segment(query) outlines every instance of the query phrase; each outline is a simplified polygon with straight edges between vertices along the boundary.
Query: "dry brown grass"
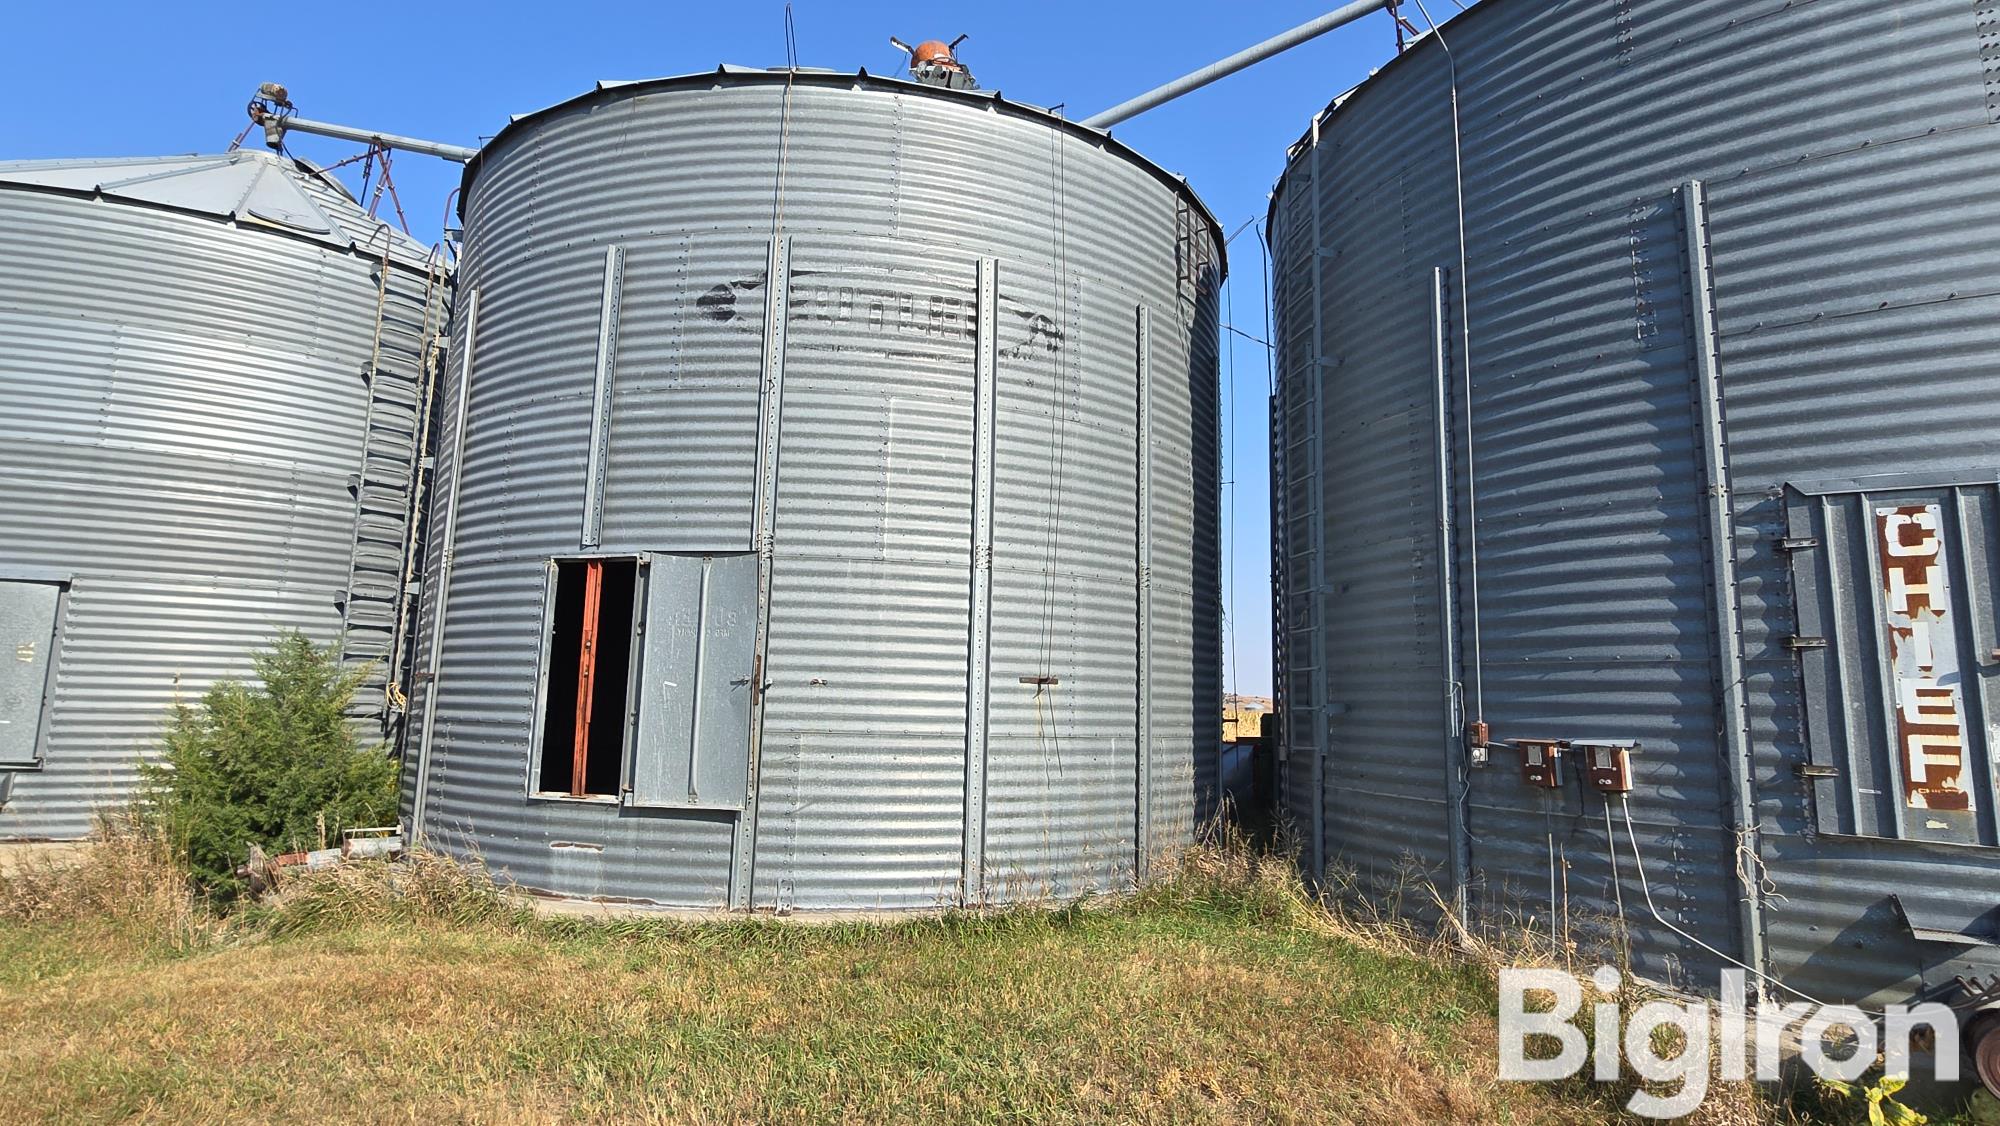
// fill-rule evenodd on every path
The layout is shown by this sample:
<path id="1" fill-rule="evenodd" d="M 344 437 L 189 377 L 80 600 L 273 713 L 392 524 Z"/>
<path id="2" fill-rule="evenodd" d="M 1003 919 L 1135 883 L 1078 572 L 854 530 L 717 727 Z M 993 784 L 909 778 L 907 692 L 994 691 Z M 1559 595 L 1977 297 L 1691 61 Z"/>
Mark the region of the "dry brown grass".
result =
<path id="1" fill-rule="evenodd" d="M 397 860 L 361 860 L 318 871 L 298 871 L 285 877 L 266 902 L 262 916 L 274 932 L 282 934 L 361 925 L 416 924 L 468 927 L 524 926 L 532 916 L 525 906 L 507 894 L 483 868 L 462 864 L 445 854 L 419 849 Z"/>
<path id="2" fill-rule="evenodd" d="M 948 916 L 892 925 L 794 926 L 750 919 L 698 924 L 534 919 L 481 876 L 432 855 L 404 865 L 362 864 L 292 882 L 278 902 L 224 923 L 171 889 L 173 870 L 141 841 L 120 840 L 90 862 L 86 886 L 4 884 L 0 904 L 0 1117 L 43 1120 L 887 1122 L 1599 1122 L 1615 1109 L 1598 1091 L 1495 1084 L 1491 969 L 1443 939 L 1325 909 L 1284 862 L 1222 839 L 1174 858 L 1144 894 L 1106 907 Z M 78 950 L 68 942 L 81 926 L 127 936 L 105 948 Z"/>
<path id="3" fill-rule="evenodd" d="M 185 873 L 163 836 L 126 818 L 107 818 L 91 841 L 79 849 L 30 853 L 0 870 L 0 923 L 43 926 L 127 948 L 186 947 L 207 941 L 219 930 L 216 918 L 191 894 Z"/>

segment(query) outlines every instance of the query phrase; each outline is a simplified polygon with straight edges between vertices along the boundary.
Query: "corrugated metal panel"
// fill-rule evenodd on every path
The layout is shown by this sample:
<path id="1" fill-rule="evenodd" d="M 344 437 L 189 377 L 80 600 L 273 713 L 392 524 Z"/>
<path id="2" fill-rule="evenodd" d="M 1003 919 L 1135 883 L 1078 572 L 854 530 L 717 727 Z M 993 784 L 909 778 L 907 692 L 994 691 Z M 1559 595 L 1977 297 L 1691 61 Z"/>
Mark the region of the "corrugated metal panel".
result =
<path id="1" fill-rule="evenodd" d="M 1961 951 L 1912 945 L 1886 903 L 1893 890 L 1920 904 L 1991 896 L 1987 851 L 1819 834 L 1805 780 L 1807 688 L 1786 638 L 1797 632 L 1781 485 L 1893 472 L 1948 485 L 1992 457 L 1994 308 L 1995 135 L 1973 9 L 1950 0 L 1886 5 L 1850 0 L 1755 4 L 1653 0 L 1604 7 L 1487 0 L 1444 29 L 1459 64 L 1472 355 L 1473 470 L 1466 472 L 1464 418 L 1454 419 L 1459 493 L 1475 485 L 1486 715 L 1500 737 L 1622 736 L 1642 742 L 1631 811 L 1662 914 L 1732 957 L 1748 957 L 1730 809 L 1734 769 L 1751 774 L 1772 896 L 1761 896 L 1770 971 L 1832 998 L 1885 997 L 1967 968 Z M 1410 313 L 1417 269 L 1458 272 L 1446 59 L 1425 42 L 1326 113 L 1296 150 L 1274 205 L 1283 431 L 1274 439 L 1285 488 L 1285 728 L 1293 757 L 1313 752 L 1301 714 L 1304 640 L 1394 636 L 1411 664 L 1358 694 L 1407 718 L 1378 728 L 1359 710 L 1330 722 L 1329 835 L 1366 869 L 1385 868 L 1444 795 L 1436 774 L 1406 766 L 1436 760 L 1436 704 L 1415 690 L 1436 678 L 1435 601 L 1422 595 L 1435 493 L 1410 466 L 1425 453 L 1411 423 L 1427 358 Z M 1479 902 L 1490 921 L 1614 912 L 1603 802 L 1577 788 L 1546 797 L 1520 785 L 1505 750 L 1474 780 L 1470 820 Z M 1682 183 L 1707 183 L 1705 223 L 1719 350 L 1736 586 L 1740 633 L 1724 636 L 1706 522 Z M 1623 894 L 1641 966 L 1706 985 L 1716 959 L 1634 910 L 1637 887 Z M 1325 490 L 1334 592 L 1317 621 L 1307 587 L 1305 507 L 1315 473 Z M 1742 658 L 1751 763 L 1733 761 L 1717 673 L 1727 646 Z M 1319 399 L 1342 434 L 1315 463 L 1296 407 Z M 1330 328 L 1325 367 L 1312 369 L 1314 314 Z M 1471 642 L 1470 597 L 1461 550 L 1461 638 Z"/>
<path id="2" fill-rule="evenodd" d="M 917 908 L 953 900 L 961 874 L 972 484 L 975 261 L 968 257 L 925 262 L 868 238 L 824 232 L 796 237 L 790 309 L 773 601 L 757 859 L 758 901 Z"/>
<path id="3" fill-rule="evenodd" d="M 137 763 L 154 745 L 172 703 L 194 701 L 217 678 L 249 674 L 249 656 L 282 629 L 300 629 L 320 642 L 342 641 L 349 661 L 378 664 L 356 710 L 386 725 L 391 718 L 383 694 L 404 550 L 426 300 L 435 326 L 443 300 L 417 268 L 425 252 L 384 232 L 371 256 L 251 224 L 235 225 L 161 206 L 11 185 L 0 196 L 0 446 L 0 570 L 25 567 L 60 573 L 71 580 L 47 723 L 46 758 L 38 770 L 19 773 L 0 817 L 0 837 L 80 837 L 92 828 L 94 811 L 130 798 Z M 297 186 L 350 231 L 379 229 L 351 200 L 316 185 Z M 258 157 L 263 176 L 298 174 Z M 375 355 L 378 303 L 383 313 L 380 355 Z M 379 254 L 392 251 L 385 285 Z"/>
<path id="4" fill-rule="evenodd" d="M 442 458 L 441 481 L 466 459 L 424 825 L 549 892 L 707 906 L 907 908 L 1124 886 L 1133 879 L 1142 800 L 1162 846 L 1188 839 L 1193 802 L 1192 743 L 1219 727 L 1214 369 L 1219 250 L 1213 225 L 1178 185 L 1103 137 L 993 99 L 862 77 L 748 73 L 627 85 L 516 121 L 470 171 L 465 278 L 481 300 L 466 444 Z M 605 475 L 604 552 L 754 550 L 770 287 L 782 284 L 781 399 L 753 856 L 733 855 L 734 816 L 527 799 L 524 786 L 547 558 L 577 553 L 606 246 L 624 251 Z M 1165 481 L 1153 513 L 1156 686 L 1151 795 L 1138 793 L 1136 321 L 1142 305 L 1163 330 L 1152 377 L 1163 424 L 1152 453 Z M 972 665 L 976 374 L 982 333 L 992 334 L 995 421 L 991 633 L 985 669 Z M 988 695 L 983 822 L 966 817 L 970 677 L 983 674 Z M 979 321 L 981 259 L 994 260 L 994 323 Z M 778 229 L 790 250 L 784 277 L 768 276 Z M 963 887 L 968 847 L 983 864 L 984 887 Z"/>
<path id="5" fill-rule="evenodd" d="M 1440 879 L 1450 841 L 1442 799 L 1444 720 L 1435 712 L 1441 668 L 1437 562 L 1436 450 L 1432 347 L 1433 268 L 1445 262 L 1451 229 L 1441 222 L 1418 228 L 1379 224 L 1375 202 L 1387 197 L 1419 210 L 1440 185 L 1433 172 L 1449 138 L 1436 114 L 1410 114 L 1361 139 L 1322 135 L 1318 190 L 1301 194 L 1320 208 L 1296 233 L 1338 248 L 1301 287 L 1319 292 L 1318 325 L 1323 381 L 1319 390 L 1321 535 L 1325 553 L 1316 570 L 1325 577 L 1324 609 L 1328 745 L 1350 749 L 1327 766 L 1323 813 L 1329 858 L 1384 889 L 1418 872 Z M 1388 163 L 1349 160 L 1343 155 L 1361 143 L 1393 155 Z M 1372 278 L 1338 266 L 1345 260 L 1376 261 L 1384 272 Z M 1371 380 L 1368 373 L 1407 363 L 1410 379 Z"/>
<path id="6" fill-rule="evenodd" d="M 1045 270 L 1001 274 L 1002 303 L 1048 318 L 1048 335 L 1031 351 L 1002 350 L 996 465 L 994 609 L 986 871 L 1004 897 L 1069 894 L 1130 884 L 1136 871 L 1138 771 L 1138 392 L 1137 308 L 1065 259 L 1060 277 Z M 1155 527 L 1152 551 L 1156 574 L 1169 574 L 1162 529 Z M 1171 708 L 1169 689 L 1155 663 L 1152 688 L 1155 708 Z M 1155 330 L 1149 367 L 1166 366 Z M 1166 504 L 1156 476 L 1154 503 Z"/>
<path id="7" fill-rule="evenodd" d="M 1221 356 L 1219 335 L 1198 329 L 1220 321 L 1222 282 L 1218 249 L 1198 235 L 1182 237 L 1178 316 L 1170 320 L 1166 340 L 1155 344 L 1153 416 L 1172 425 L 1152 427 L 1154 498 L 1148 518 L 1157 522 L 1150 539 L 1155 548 L 1149 581 L 1158 607 L 1162 602 L 1178 616 L 1153 621 L 1153 746 L 1147 759 L 1152 805 L 1147 832 L 1149 854 L 1157 857 L 1188 837 L 1195 824 L 1193 749 L 1218 747 L 1222 734 L 1222 637 L 1221 542 L 1215 531 L 1221 519 Z M 1162 687 L 1181 692 L 1179 711 L 1171 711 L 1172 696 L 1160 697 Z M 1187 543 L 1189 567 L 1180 568 L 1178 547 Z M 1181 448 L 1191 453 L 1184 476 L 1177 459 Z M 1169 548 L 1164 569 L 1157 549 L 1163 542 Z M 1191 233 L 1197 225 L 1191 214 L 1184 219 Z M 1184 504 L 1190 518 L 1184 526 L 1179 519 Z M 1162 474 L 1171 488 L 1159 492 Z"/>
<path id="8" fill-rule="evenodd" d="M 1154 805 L 1150 826 L 1157 840 L 1174 841 L 1217 812 L 1214 804 L 1221 782 L 1219 764 L 1223 726 L 1221 712 L 1205 706 L 1223 695 L 1222 667 L 1191 656 L 1222 651 L 1221 540 L 1194 536 L 1194 574 L 1198 584 L 1203 576 L 1216 575 L 1217 586 L 1173 592 L 1186 600 L 1192 620 L 1187 624 L 1195 644 L 1187 652 L 1164 651 L 1156 655 L 1177 677 L 1184 674 L 1191 678 L 1184 729 L 1178 715 L 1169 740 L 1156 738 L 1151 780 Z M 1206 396 L 1197 390 L 1190 394 L 1189 440 L 1195 456 L 1188 477 L 1195 528 L 1220 522 L 1221 474 L 1220 341 L 1192 334 L 1174 344 L 1186 352 L 1189 367 L 1205 374 L 1198 386 L 1210 389 Z M 1196 323 L 1219 317 L 1220 285 L 1198 285 L 1193 292 Z M 1190 790 L 1208 806 L 1187 803 Z M 1178 735 L 1183 729 L 1190 737 L 1183 743 Z"/>
<path id="9" fill-rule="evenodd" d="M 759 373 L 752 345 L 762 337 L 767 232 L 703 232 L 678 239 L 629 239 L 621 304 L 610 438 L 621 473 L 606 475 L 606 528 L 619 539 L 667 548 L 748 550 L 752 537 Z"/>

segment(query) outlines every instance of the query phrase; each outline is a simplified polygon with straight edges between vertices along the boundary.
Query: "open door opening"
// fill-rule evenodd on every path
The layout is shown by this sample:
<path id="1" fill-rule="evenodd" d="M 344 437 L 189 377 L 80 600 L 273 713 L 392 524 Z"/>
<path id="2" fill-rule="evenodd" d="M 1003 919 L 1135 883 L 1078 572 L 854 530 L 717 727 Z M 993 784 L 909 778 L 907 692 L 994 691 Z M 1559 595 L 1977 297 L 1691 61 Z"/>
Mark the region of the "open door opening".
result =
<path id="1" fill-rule="evenodd" d="M 546 691 L 540 723 L 541 740 L 537 793 L 577 797 L 617 797 L 627 730 L 628 690 L 633 646 L 637 560 L 626 558 L 558 561 L 549 636 L 546 640 Z"/>

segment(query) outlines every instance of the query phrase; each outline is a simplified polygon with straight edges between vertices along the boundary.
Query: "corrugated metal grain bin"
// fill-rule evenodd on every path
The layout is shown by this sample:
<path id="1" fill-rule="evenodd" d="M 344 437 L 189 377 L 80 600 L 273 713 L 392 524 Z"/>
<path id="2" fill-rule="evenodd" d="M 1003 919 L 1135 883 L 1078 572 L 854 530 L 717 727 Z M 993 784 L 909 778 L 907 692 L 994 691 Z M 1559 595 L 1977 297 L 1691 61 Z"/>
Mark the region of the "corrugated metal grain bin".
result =
<path id="1" fill-rule="evenodd" d="M 1286 803 L 1318 863 L 1353 865 L 1378 885 L 1414 869 L 1466 898 L 1475 918 L 1575 928 L 1623 914 L 1641 970 L 1711 989 L 1726 958 L 1825 1000 L 1900 1000 L 2000 968 L 2000 833 L 1996 833 L 2000 546 L 2000 115 L 1991 12 L 1954 0 L 1635 0 L 1617 5 L 1485 0 L 1326 109 L 1294 149 L 1272 206 L 1282 378 L 1273 406 Z M 1489 766 L 1473 767 L 1460 727 L 1484 718 L 1496 739 L 1562 742 L 1554 789 L 1529 784 L 1523 745 L 1496 743 Z M 1618 791 L 1619 756 L 1629 758 L 1633 788 Z"/>
<path id="2" fill-rule="evenodd" d="M 395 722 L 388 683 L 408 546 L 423 349 L 443 321 L 443 287 L 425 249 L 373 220 L 327 177 L 271 154 L 236 152 L 151 159 L 0 163 L 0 640 L 7 654 L 0 691 L 0 839 L 64 839 L 88 834 L 97 810 L 131 798 L 137 762 L 155 745 L 174 701 L 194 702 L 216 678 L 248 676 L 250 653 L 295 628 L 374 669 L 358 704 L 380 732 Z"/>
<path id="3" fill-rule="evenodd" d="M 724 71 L 610 86 L 510 124 L 467 170 L 463 270 L 424 628 L 443 635 L 422 657 L 424 727 L 408 784 L 419 832 L 552 896 L 711 908 L 908 908 L 1116 889 L 1191 830 L 1194 749 L 1219 739 L 1217 308 L 1222 256 L 1214 222 L 1184 185 L 1101 134 L 997 97 L 848 73 Z"/>

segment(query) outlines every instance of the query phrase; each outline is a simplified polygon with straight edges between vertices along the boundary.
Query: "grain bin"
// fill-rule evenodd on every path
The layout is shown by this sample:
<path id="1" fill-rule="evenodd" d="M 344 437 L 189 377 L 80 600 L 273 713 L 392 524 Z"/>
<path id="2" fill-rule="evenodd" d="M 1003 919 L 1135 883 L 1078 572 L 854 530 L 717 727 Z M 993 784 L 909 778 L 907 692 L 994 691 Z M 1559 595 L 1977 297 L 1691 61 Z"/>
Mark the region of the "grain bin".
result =
<path id="1" fill-rule="evenodd" d="M 97 810 L 131 798 L 138 762 L 155 745 L 174 702 L 194 702 L 215 679 L 248 675 L 250 653 L 295 628 L 373 670 L 357 704 L 362 730 L 381 736 L 397 722 L 391 681 L 418 449 L 422 349 L 443 319 L 443 290 L 425 249 L 373 219 L 330 178 L 300 162 L 244 151 L 151 159 L 0 163 L 0 593 L 0 636 L 8 656 L 0 681 L 0 839 L 66 839 L 88 834 Z"/>
<path id="2" fill-rule="evenodd" d="M 421 835 L 553 897 L 707 908 L 918 908 L 1127 888 L 1153 856 L 1190 836 L 1193 749 L 1219 740 L 1217 293 L 1224 267 L 1215 223 L 1186 186 L 1107 137 L 997 95 L 842 72 L 725 70 L 613 85 L 510 123 L 468 168 L 463 196 L 465 247 L 424 627 L 419 707 L 426 718 L 408 776 L 409 811 Z"/>
<path id="3" fill-rule="evenodd" d="M 1286 805 L 1319 868 L 1353 867 L 1378 888 L 1420 872 L 1487 925 L 1529 918 L 1542 933 L 1623 917 L 1640 970 L 1711 990 L 1730 960 L 1826 1001 L 1964 996 L 1953 978 L 2000 970 L 2000 838 L 1995 827 L 2000 489 L 1993 439 L 2000 417 L 2000 151 L 1991 14 L 1954 0 L 1773 2 L 1651 0 L 1608 6 L 1485 0 L 1326 108 L 1294 148 L 1272 207 L 1282 384 L 1273 402 Z M 1491 725 L 1491 748 L 1472 750 L 1480 719 Z"/>

